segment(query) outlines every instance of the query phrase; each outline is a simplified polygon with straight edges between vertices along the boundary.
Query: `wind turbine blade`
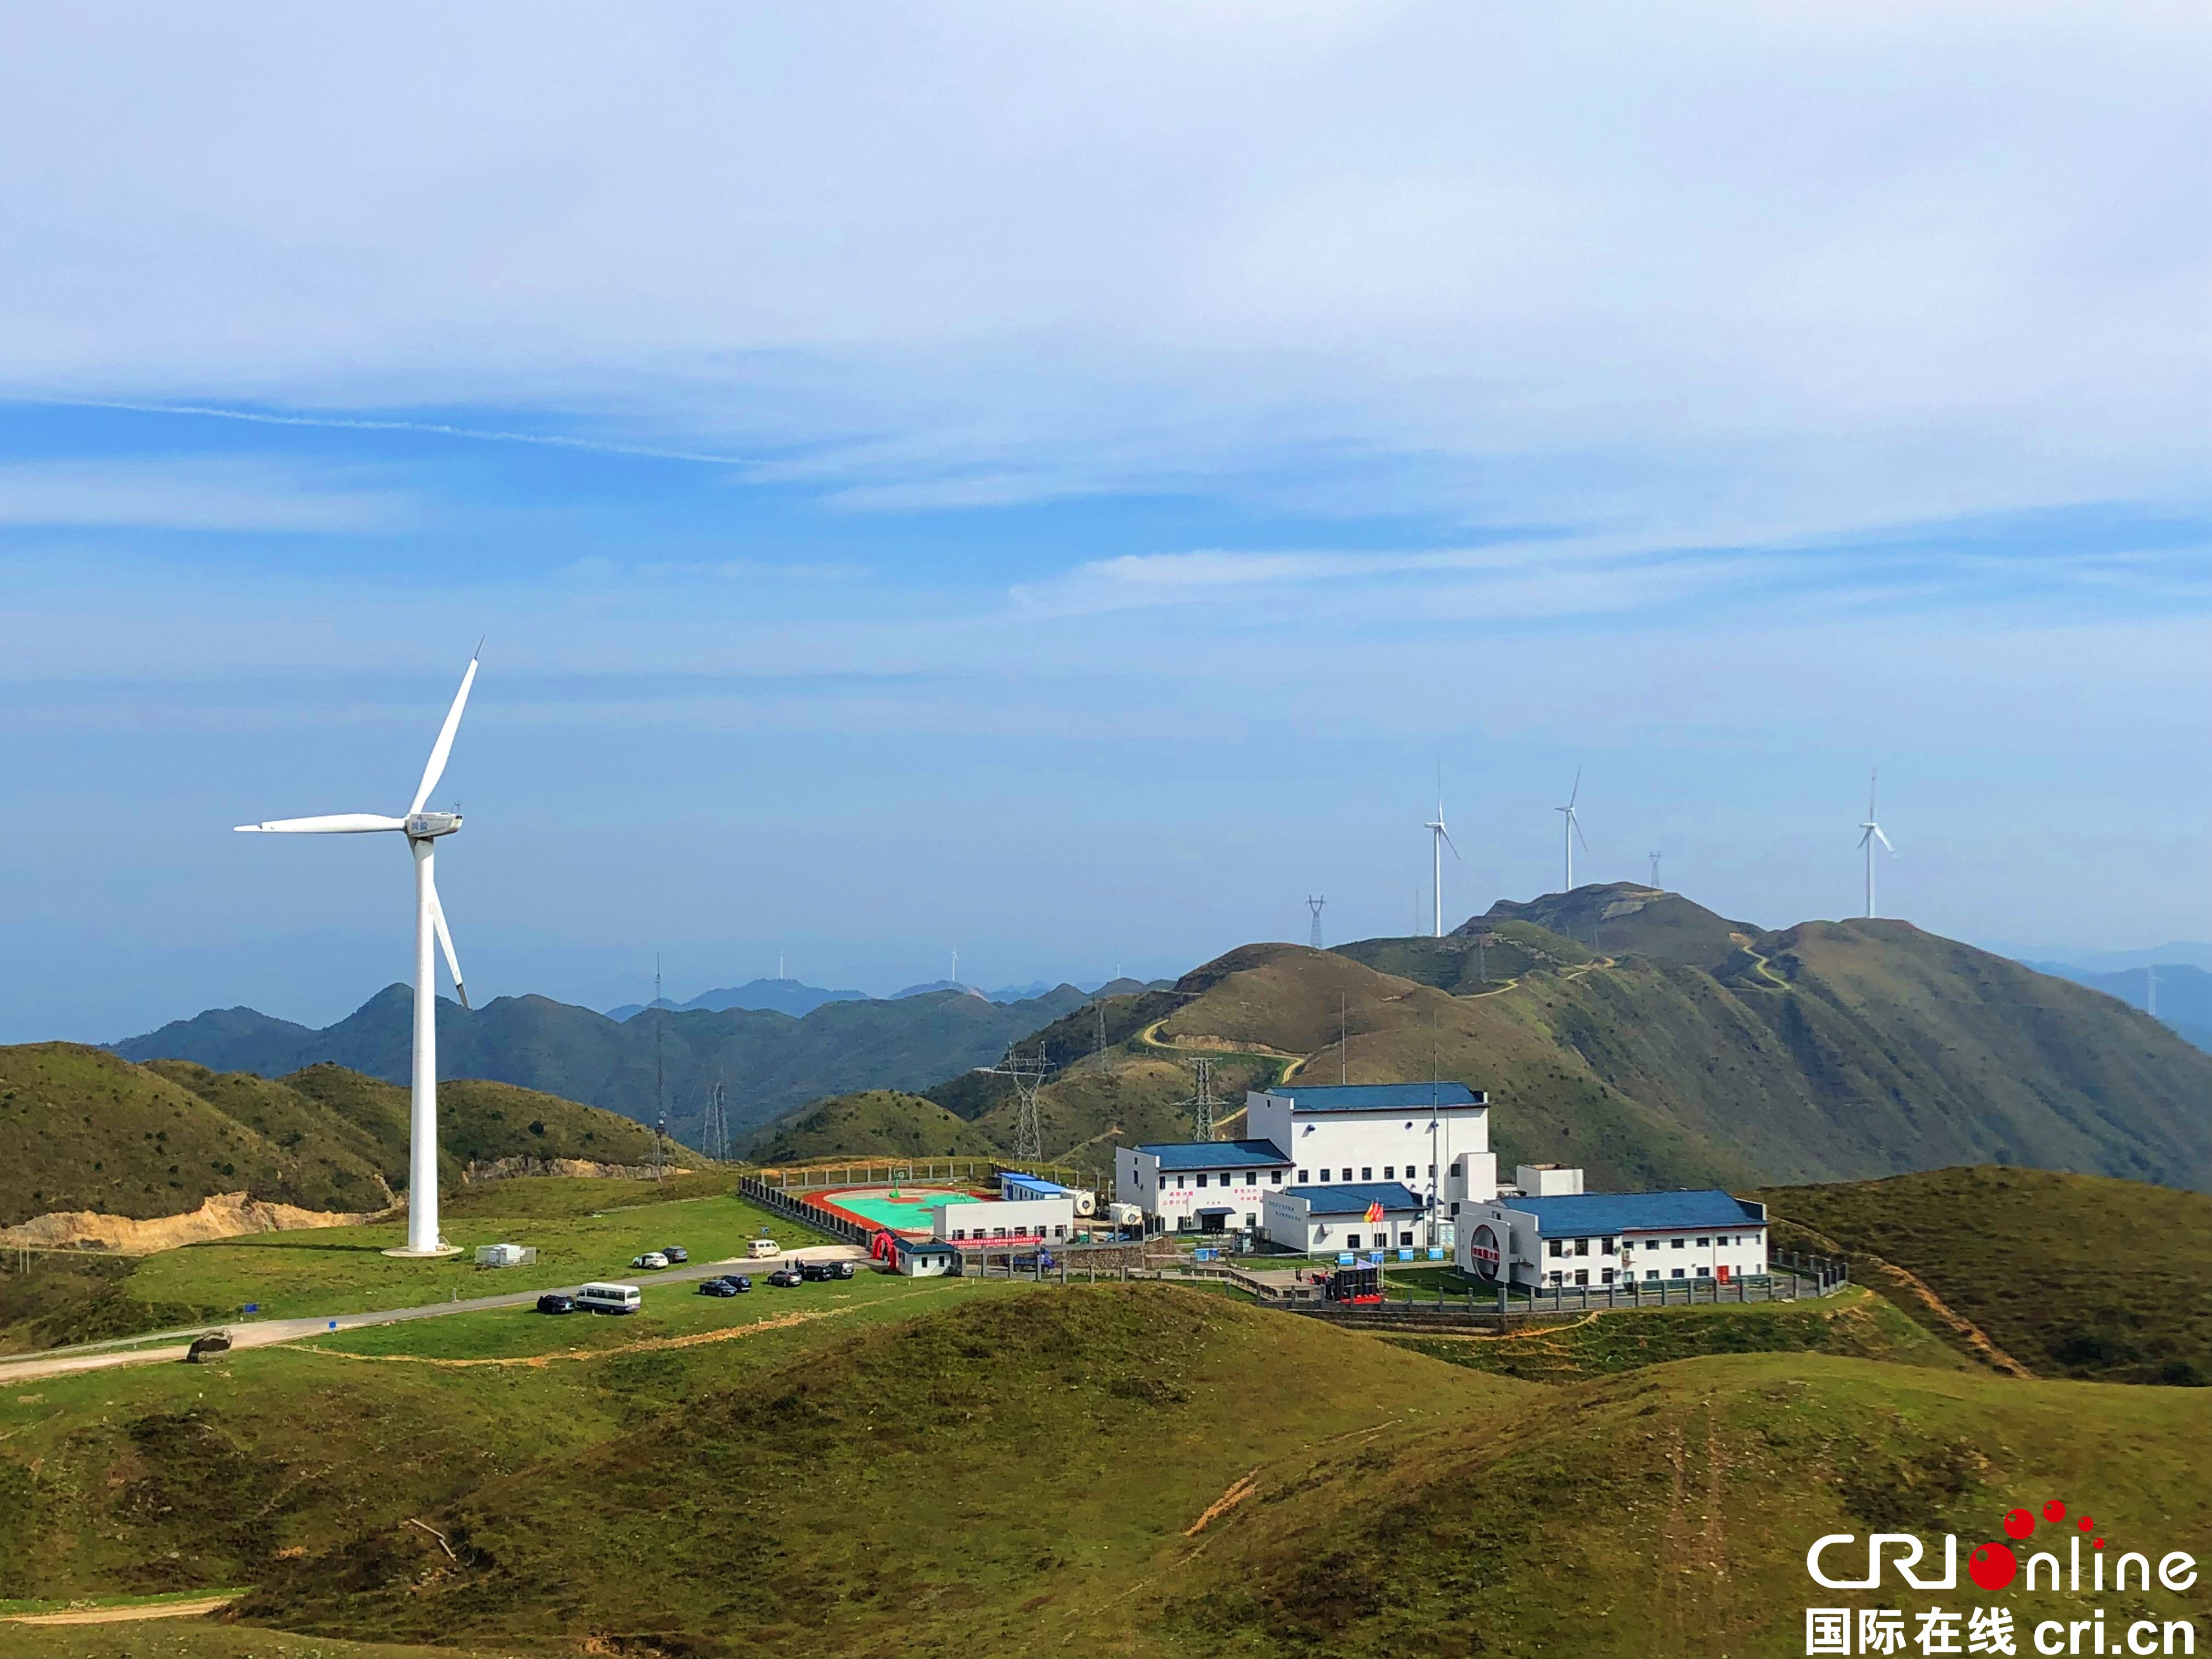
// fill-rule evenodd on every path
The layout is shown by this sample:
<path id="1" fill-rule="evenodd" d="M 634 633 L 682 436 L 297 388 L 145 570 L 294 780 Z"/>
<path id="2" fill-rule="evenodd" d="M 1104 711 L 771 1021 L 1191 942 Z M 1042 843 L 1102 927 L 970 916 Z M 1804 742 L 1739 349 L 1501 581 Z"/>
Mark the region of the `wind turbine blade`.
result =
<path id="1" fill-rule="evenodd" d="M 404 820 L 386 816 L 362 813 L 349 813 L 297 817 L 234 826 L 235 833 L 314 834 L 343 834 L 404 830 Z"/>
<path id="2" fill-rule="evenodd" d="M 465 1009 L 470 1007 L 453 941 L 433 878 L 428 888 L 429 909 L 434 933 L 454 983 L 458 998 Z"/>
<path id="3" fill-rule="evenodd" d="M 1570 813 L 1569 823 L 1572 827 L 1577 839 L 1583 846 L 1586 852 L 1589 850 L 1587 841 L 1580 827 L 1578 817 Z"/>
<path id="4" fill-rule="evenodd" d="M 1575 778 L 1568 806 L 1571 811 L 1578 799 L 1579 784 L 1583 769 L 1578 768 Z"/>
<path id="5" fill-rule="evenodd" d="M 1871 832 L 1875 838 L 1878 839 L 1885 848 L 1894 854 L 1896 850 L 1887 836 L 1878 826 L 1873 826 Z"/>
<path id="6" fill-rule="evenodd" d="M 1455 859 L 1463 862 L 1463 859 L 1449 835 L 1448 831 L 1440 831 L 1444 844 L 1453 851 Z"/>
<path id="7" fill-rule="evenodd" d="M 454 699 L 438 736 L 409 811 L 410 815 L 421 811 L 445 769 L 478 665 L 478 658 L 472 653 Z"/>
<path id="8" fill-rule="evenodd" d="M 1875 805 L 1878 775 L 1878 769 L 1870 769 L 1869 820 L 1873 821 L 1876 817 Z"/>

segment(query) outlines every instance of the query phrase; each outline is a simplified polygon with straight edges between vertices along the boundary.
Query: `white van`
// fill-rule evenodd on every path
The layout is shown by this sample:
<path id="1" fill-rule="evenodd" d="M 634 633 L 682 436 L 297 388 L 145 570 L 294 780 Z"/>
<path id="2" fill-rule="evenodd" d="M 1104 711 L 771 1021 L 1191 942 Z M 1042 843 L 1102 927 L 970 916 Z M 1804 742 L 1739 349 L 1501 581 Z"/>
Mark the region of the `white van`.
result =
<path id="1" fill-rule="evenodd" d="M 748 1242 L 748 1255 L 750 1259 L 764 1259 L 776 1257 L 781 1254 L 781 1245 L 774 1238 L 757 1237 Z"/>
<path id="2" fill-rule="evenodd" d="M 575 1299 L 578 1309 L 593 1313 L 632 1314 L 641 1309 L 641 1291 L 638 1286 L 615 1283 L 592 1283 L 581 1285 Z"/>

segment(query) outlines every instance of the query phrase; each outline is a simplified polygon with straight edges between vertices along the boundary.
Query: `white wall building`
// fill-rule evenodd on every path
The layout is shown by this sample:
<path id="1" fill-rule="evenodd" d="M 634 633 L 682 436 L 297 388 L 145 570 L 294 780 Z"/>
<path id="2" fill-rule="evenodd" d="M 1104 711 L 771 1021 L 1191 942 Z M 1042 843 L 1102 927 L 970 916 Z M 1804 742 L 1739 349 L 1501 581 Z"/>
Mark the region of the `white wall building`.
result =
<path id="1" fill-rule="evenodd" d="M 986 1200 L 946 1202 L 931 1207 L 933 1239 L 974 1248 L 1066 1240 L 1072 1233 L 1075 1219 L 1073 1200 L 1067 1197 L 1015 1201 Z"/>
<path id="2" fill-rule="evenodd" d="M 1469 1207 L 1462 1217 L 1454 1256 L 1462 1271 L 1486 1279 L 1504 1277 L 1516 1286 L 1589 1286 L 1707 1279 L 1723 1282 L 1768 1271 L 1767 1225 L 1765 1206 L 1717 1190 L 1539 1197 L 1504 1197 Z"/>
<path id="3" fill-rule="evenodd" d="M 1584 1173 L 1583 1169 L 1553 1164 L 1516 1166 L 1516 1184 L 1522 1196 L 1534 1197 L 1582 1195 L 1584 1191 Z"/>
<path id="4" fill-rule="evenodd" d="M 1487 1096 L 1455 1081 L 1413 1084 L 1304 1086 L 1297 1085 L 1247 1092 L 1247 1133 L 1282 1148 L 1292 1165 L 1290 1186 L 1318 1186 L 1401 1182 L 1421 1198 L 1425 1221 L 1418 1244 L 1447 1242 L 1454 1221 L 1468 1204 L 1489 1202 L 1498 1195 L 1497 1159 L 1489 1145 Z M 1430 1237 L 1426 1222 L 1431 1213 L 1438 1226 Z"/>
<path id="5" fill-rule="evenodd" d="M 1399 1181 L 1328 1186 L 1293 1186 L 1267 1194 L 1263 1222 L 1269 1241 L 1281 1247 L 1314 1255 L 1419 1246 L 1427 1212 L 1427 1199 Z"/>
<path id="6" fill-rule="evenodd" d="M 1274 1143 L 1261 1139 L 1155 1144 L 1116 1148 L 1116 1199 L 1136 1206 L 1144 1212 L 1149 1231 L 1237 1231 L 1261 1227 L 1264 1195 L 1288 1185 L 1291 1167 L 1287 1156 Z"/>

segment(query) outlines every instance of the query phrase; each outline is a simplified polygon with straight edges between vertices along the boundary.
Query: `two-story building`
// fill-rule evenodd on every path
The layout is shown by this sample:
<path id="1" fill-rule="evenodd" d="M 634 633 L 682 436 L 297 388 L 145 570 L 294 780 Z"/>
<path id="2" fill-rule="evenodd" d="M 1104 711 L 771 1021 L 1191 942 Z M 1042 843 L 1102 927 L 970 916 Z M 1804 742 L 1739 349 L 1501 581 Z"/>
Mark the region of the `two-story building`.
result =
<path id="1" fill-rule="evenodd" d="M 1370 1252 L 1417 1245 L 1426 1218 L 1427 1200 L 1399 1180 L 1344 1185 L 1295 1185 L 1267 1194 L 1263 1212 L 1264 1228 L 1270 1242 L 1285 1249 L 1311 1254 Z"/>
<path id="2" fill-rule="evenodd" d="M 1768 1271 L 1768 1229 L 1765 1206 L 1717 1190 L 1506 1197 L 1469 1206 L 1462 1217 L 1454 1256 L 1462 1272 L 1525 1287 L 1581 1286 L 1703 1279 L 1721 1281 L 1762 1274 Z"/>
<path id="3" fill-rule="evenodd" d="M 1253 1231 L 1260 1228 L 1265 1195 L 1286 1185 L 1291 1166 L 1286 1154 L 1271 1140 L 1250 1139 L 1155 1144 L 1116 1148 L 1116 1199 L 1142 1210 L 1148 1231 Z"/>

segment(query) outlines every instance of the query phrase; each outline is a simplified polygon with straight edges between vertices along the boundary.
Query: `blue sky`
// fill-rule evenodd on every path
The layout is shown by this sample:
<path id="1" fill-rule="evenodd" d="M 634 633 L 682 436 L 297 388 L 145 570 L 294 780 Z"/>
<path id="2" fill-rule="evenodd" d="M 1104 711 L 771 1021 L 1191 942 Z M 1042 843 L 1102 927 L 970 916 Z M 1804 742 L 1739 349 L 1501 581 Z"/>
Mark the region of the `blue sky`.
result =
<path id="1" fill-rule="evenodd" d="M 773 970 L 878 991 L 961 967 L 980 983 L 1177 970 L 1249 938 L 1304 938 L 1308 892 L 1327 893 L 1331 939 L 1405 931 L 1425 904 L 1437 772 L 1464 863 L 1447 866 L 1449 918 L 1559 884 L 1556 805 L 1582 769 L 1587 879 L 1645 877 L 1765 925 L 1856 911 L 1867 771 L 1882 767 L 1885 908 L 1947 933 L 2025 948 L 2113 948 L 2208 934 L 2208 631 L 2206 19 L 2198 8 L 1525 9 L 1378 5 L 646 14 L 396 7 L 355 18 L 224 5 L 112 27 L 59 12 L 0 25 L 0 137 L 28 162 L 0 179 L 0 718 L 18 846 L 4 881 L 0 1038 L 112 1038 L 212 1005 L 327 1021 L 408 969 L 406 861 L 380 839 L 272 844 L 228 834 L 248 818 L 403 805 L 471 645 L 488 635 L 482 679 L 444 787 L 470 818 L 441 881 L 475 991 L 639 1000 L 659 949 L 676 995 Z"/>

